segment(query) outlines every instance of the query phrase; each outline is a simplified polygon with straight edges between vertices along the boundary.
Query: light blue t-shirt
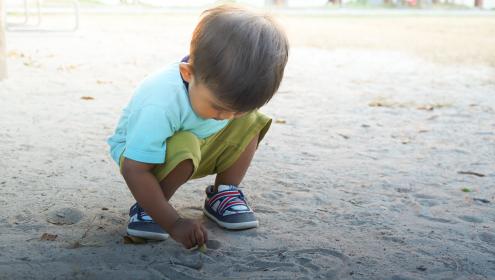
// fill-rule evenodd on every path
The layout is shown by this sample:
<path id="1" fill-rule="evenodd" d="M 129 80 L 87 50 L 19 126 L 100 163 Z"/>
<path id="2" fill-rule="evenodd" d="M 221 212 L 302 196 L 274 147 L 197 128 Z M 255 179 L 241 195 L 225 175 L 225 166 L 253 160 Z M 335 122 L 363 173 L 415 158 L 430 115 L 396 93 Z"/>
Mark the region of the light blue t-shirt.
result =
<path id="1" fill-rule="evenodd" d="M 194 113 L 189 100 L 188 91 L 181 77 L 179 70 L 179 63 L 175 63 L 147 77 L 137 88 L 130 102 L 124 110 L 113 135 L 108 140 L 111 156 L 118 165 L 122 152 L 125 157 L 136 161 L 153 164 L 161 164 L 165 162 L 166 148 L 166 140 L 178 131 L 188 131 L 203 139 L 219 131 L 227 125 L 228 120 L 203 119 Z"/>

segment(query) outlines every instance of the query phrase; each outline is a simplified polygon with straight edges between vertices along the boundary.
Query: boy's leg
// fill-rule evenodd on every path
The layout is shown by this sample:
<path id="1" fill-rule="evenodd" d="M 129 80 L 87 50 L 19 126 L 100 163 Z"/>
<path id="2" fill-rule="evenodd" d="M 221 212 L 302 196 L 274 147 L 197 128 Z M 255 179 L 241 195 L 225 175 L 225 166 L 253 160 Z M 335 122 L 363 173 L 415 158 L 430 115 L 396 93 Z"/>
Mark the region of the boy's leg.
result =
<path id="1" fill-rule="evenodd" d="M 160 182 L 160 185 L 165 198 L 169 201 L 177 189 L 186 182 L 187 182 L 192 175 L 194 170 L 193 161 L 189 159 L 181 162 Z"/>
<path id="2" fill-rule="evenodd" d="M 130 235 L 150 239 L 164 240 L 164 239 L 168 238 L 168 234 L 143 210 L 137 202 L 130 208 L 130 220 L 127 229 L 127 233 Z M 192 160 L 188 159 L 181 162 L 174 167 L 160 183 L 160 185 L 164 198 L 168 201 L 178 188 L 190 178 L 194 169 Z"/>
<path id="3" fill-rule="evenodd" d="M 217 174 L 214 187 L 214 191 L 217 191 L 218 185 L 233 185 L 238 186 L 241 182 L 245 175 L 255 153 L 257 146 L 258 142 L 259 134 L 253 138 L 244 151 L 237 160 L 231 166 L 221 173 Z"/>
<path id="4" fill-rule="evenodd" d="M 244 177 L 253 157 L 257 147 L 260 134 L 256 134 L 246 147 L 234 163 L 225 170 L 218 174 L 215 181 L 215 185 L 207 188 L 206 193 L 207 196 L 203 210 L 204 214 L 222 227 L 229 229 L 246 229 L 258 226 L 258 222 L 251 208 L 248 206 L 243 193 L 238 187 Z"/>
<path id="5" fill-rule="evenodd" d="M 221 173 L 217 174 L 215 182 L 215 189 L 220 185 L 233 185 L 238 186 L 241 182 L 245 175 L 255 153 L 257 146 L 259 135 L 256 135 L 251 141 L 243 152 L 239 157 L 231 166 Z M 181 162 L 160 182 L 160 185 L 165 198 L 169 200 L 178 188 L 189 180 L 193 173 L 194 167 L 192 160 L 188 159 Z"/>
<path id="6" fill-rule="evenodd" d="M 199 141 L 195 135 L 189 132 L 178 132 L 167 140 L 167 150 L 165 164 L 158 165 L 153 171 L 153 173 L 159 182 L 164 198 L 169 200 L 178 188 L 187 181 L 188 181 L 194 172 L 196 163 L 200 161 L 201 156 L 200 151 L 200 145 Z M 168 235 L 137 203 L 131 207 L 130 214 L 130 219 L 127 232 L 131 235 L 147 238 L 158 239 L 166 239 Z"/>

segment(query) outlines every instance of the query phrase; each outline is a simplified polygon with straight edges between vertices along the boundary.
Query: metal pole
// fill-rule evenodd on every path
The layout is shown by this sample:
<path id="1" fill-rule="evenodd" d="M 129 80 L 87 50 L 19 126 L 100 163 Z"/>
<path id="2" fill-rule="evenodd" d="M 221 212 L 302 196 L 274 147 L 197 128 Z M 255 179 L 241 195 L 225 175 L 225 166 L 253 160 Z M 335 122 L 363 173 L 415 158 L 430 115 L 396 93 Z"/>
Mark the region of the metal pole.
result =
<path id="1" fill-rule="evenodd" d="M 7 77 L 7 63 L 6 46 L 5 25 L 5 13 L 4 0 L 0 0 L 0 80 L 6 79 Z"/>

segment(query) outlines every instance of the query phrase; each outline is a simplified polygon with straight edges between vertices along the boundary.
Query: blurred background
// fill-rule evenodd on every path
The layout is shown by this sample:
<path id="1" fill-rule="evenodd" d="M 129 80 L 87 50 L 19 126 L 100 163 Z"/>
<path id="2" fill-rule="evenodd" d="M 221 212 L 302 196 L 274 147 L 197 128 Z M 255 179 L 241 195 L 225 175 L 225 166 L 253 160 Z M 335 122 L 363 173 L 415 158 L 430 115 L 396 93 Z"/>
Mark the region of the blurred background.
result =
<path id="1" fill-rule="evenodd" d="M 172 0 L 79 0 L 81 4 L 86 6 L 93 5 L 113 5 L 111 6 L 126 5 L 175 8 L 184 7 L 202 7 L 220 2 L 240 3 L 260 7 L 297 8 L 324 8 L 328 9 L 337 8 L 361 8 L 365 7 L 374 8 L 437 8 L 466 9 L 475 7 L 482 9 L 491 9 L 495 8 L 495 0 L 234 0 L 226 1 L 204 0 L 192 0 L 188 1 Z M 37 2 L 33 0 L 7 0 L 8 6 L 15 6 L 24 5 L 24 1 L 33 2 Z M 41 3 L 71 2 L 72 1 L 54 0 L 42 0 Z"/>

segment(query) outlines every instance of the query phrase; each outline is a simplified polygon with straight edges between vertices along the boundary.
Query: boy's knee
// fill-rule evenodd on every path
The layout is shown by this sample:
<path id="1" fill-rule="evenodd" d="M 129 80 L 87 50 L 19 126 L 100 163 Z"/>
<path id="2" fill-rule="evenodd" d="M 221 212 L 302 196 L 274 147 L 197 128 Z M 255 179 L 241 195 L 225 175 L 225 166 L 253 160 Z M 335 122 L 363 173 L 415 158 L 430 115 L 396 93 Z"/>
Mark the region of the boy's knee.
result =
<path id="1" fill-rule="evenodd" d="M 183 175 L 188 178 L 185 179 L 189 179 L 192 175 L 194 171 L 194 165 L 192 160 L 191 159 L 187 159 L 181 162 L 180 162 L 172 172 L 176 171 L 176 172 L 180 174 L 185 174 Z"/>
<path id="2" fill-rule="evenodd" d="M 192 160 L 190 159 L 186 159 L 180 162 L 174 167 L 168 173 L 161 181 L 167 182 L 174 182 L 174 184 L 181 183 L 179 184 L 184 183 L 190 179 L 194 172 L 194 165 Z"/>
<path id="3" fill-rule="evenodd" d="M 160 185 L 165 195 L 168 199 L 172 196 L 176 189 L 178 188 L 189 180 L 193 174 L 194 170 L 194 166 L 191 159 L 187 159 L 177 164 L 175 168 L 171 170 L 169 174 L 166 175 L 164 179 L 160 181 Z"/>

